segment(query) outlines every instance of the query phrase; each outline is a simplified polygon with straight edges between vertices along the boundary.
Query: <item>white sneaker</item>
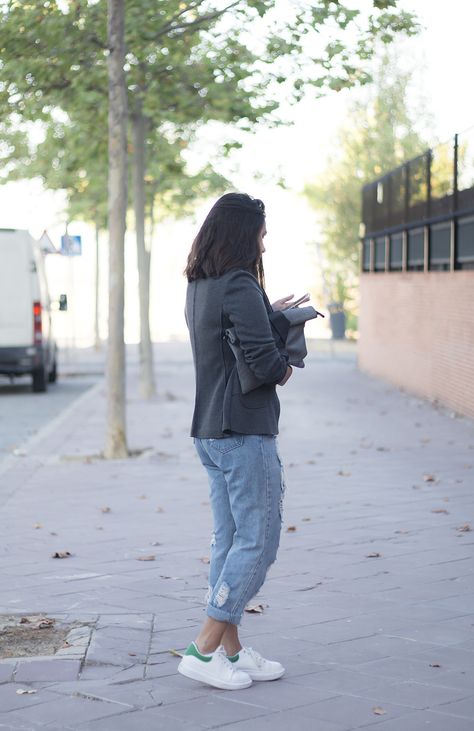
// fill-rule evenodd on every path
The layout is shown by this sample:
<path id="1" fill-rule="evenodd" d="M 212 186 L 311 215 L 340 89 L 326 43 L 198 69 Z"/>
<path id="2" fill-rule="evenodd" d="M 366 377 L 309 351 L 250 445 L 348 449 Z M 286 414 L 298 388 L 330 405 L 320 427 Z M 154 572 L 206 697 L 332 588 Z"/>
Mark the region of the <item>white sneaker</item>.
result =
<path id="1" fill-rule="evenodd" d="M 278 661 L 271 661 L 264 658 L 256 651 L 250 647 L 242 647 L 238 654 L 228 658 L 235 668 L 248 674 L 252 680 L 258 681 L 275 680 L 281 677 L 285 673 L 285 669 Z"/>
<path id="2" fill-rule="evenodd" d="M 248 688 L 252 683 L 251 677 L 245 672 L 236 667 L 235 662 L 234 664 L 228 660 L 221 646 L 214 653 L 207 655 L 201 655 L 194 642 L 190 644 L 178 666 L 178 672 L 187 677 L 221 689 L 230 690 L 237 690 Z"/>

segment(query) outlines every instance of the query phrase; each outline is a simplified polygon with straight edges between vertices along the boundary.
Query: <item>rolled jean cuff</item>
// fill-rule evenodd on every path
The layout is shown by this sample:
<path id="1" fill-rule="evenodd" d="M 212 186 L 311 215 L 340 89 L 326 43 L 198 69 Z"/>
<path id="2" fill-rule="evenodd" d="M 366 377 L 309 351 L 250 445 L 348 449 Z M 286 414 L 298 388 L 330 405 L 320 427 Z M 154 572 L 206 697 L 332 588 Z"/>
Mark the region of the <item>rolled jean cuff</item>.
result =
<path id="1" fill-rule="evenodd" d="M 215 607 L 208 603 L 206 607 L 206 612 L 207 616 L 219 621 L 230 623 L 235 625 L 239 625 L 241 620 L 242 614 L 238 615 L 229 613 L 224 610 Z"/>

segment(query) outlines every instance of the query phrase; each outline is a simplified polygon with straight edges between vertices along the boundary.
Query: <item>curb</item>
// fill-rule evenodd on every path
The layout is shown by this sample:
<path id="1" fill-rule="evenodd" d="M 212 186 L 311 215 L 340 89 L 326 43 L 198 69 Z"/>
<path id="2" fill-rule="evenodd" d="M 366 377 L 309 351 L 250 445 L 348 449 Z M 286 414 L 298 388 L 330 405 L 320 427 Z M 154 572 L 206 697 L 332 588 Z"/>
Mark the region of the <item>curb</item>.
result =
<path id="1" fill-rule="evenodd" d="M 4 475 L 9 470 L 17 466 L 32 456 L 31 452 L 34 447 L 46 438 L 62 424 L 69 419 L 74 412 L 90 399 L 95 397 L 105 383 L 104 379 L 101 379 L 79 396 L 71 403 L 59 414 L 46 424 L 24 442 L 19 448 L 25 454 L 21 456 L 16 456 L 13 454 L 7 455 L 0 464 L 0 476 Z"/>

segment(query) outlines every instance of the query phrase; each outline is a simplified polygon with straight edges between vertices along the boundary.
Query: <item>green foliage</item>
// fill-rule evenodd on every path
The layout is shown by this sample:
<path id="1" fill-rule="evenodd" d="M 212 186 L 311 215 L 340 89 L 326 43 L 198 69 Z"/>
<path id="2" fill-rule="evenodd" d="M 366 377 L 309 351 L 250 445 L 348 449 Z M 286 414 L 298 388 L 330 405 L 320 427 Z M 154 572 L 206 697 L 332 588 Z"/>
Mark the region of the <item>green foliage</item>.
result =
<path id="1" fill-rule="evenodd" d="M 240 129 L 251 130 L 256 123 L 276 124 L 277 98 L 298 101 L 309 89 L 318 94 L 369 81 L 368 61 L 372 58 L 377 39 L 386 44 L 398 33 L 412 34 L 418 30 L 414 16 L 398 9 L 398 0 L 373 0 L 369 14 L 329 0 L 302 0 L 289 6 L 279 0 L 236 0 L 225 3 L 208 0 L 127 0 L 125 25 L 126 43 L 126 77 L 130 116 L 143 115 L 147 123 L 147 165 L 148 191 L 157 190 L 160 206 L 172 201 L 187 201 L 224 183 L 208 165 L 196 175 L 189 175 L 182 154 L 198 129 L 209 120 L 236 124 Z M 10 164 L 7 177 L 40 175 L 47 187 L 67 189 L 71 215 L 91 215 L 105 221 L 107 153 L 107 0 L 47 0 L 43 2 L 8 0 L 0 6 L 0 124 L 5 132 L 3 148 Z M 26 138 L 13 135 L 11 119 L 44 124 L 45 140 L 26 153 Z M 323 28 L 328 30 L 329 42 L 321 41 Z"/>
<path id="2" fill-rule="evenodd" d="M 354 102 L 349 111 L 347 121 L 338 132 L 334 141 L 334 153 L 329 157 L 324 171 L 315 182 L 305 186 L 304 194 L 317 213 L 322 227 L 322 239 L 319 245 L 324 273 L 328 286 L 328 298 L 348 303 L 349 310 L 354 299 L 359 267 L 359 226 L 361 219 L 361 195 L 363 185 L 396 167 L 406 160 L 420 154 L 428 145 L 419 129 L 421 125 L 430 123 L 429 115 L 419 106 L 416 112 L 410 111 L 407 99 L 411 74 L 398 71 L 396 59 L 385 53 L 381 59 L 374 83 L 368 94 Z"/>

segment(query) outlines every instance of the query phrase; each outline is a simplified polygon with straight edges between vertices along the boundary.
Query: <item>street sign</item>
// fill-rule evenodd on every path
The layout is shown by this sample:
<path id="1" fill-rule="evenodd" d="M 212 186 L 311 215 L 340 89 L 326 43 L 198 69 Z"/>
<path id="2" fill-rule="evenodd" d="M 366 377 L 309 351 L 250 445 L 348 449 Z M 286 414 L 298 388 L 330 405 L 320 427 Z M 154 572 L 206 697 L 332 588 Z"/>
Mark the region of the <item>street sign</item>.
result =
<path id="1" fill-rule="evenodd" d="M 58 252 L 53 243 L 46 230 L 45 229 L 43 233 L 38 241 L 41 249 L 45 254 L 57 254 Z"/>
<path id="2" fill-rule="evenodd" d="M 66 234 L 61 237 L 61 254 L 68 256 L 80 256 L 82 253 L 82 249 L 81 236 L 75 235 Z"/>

